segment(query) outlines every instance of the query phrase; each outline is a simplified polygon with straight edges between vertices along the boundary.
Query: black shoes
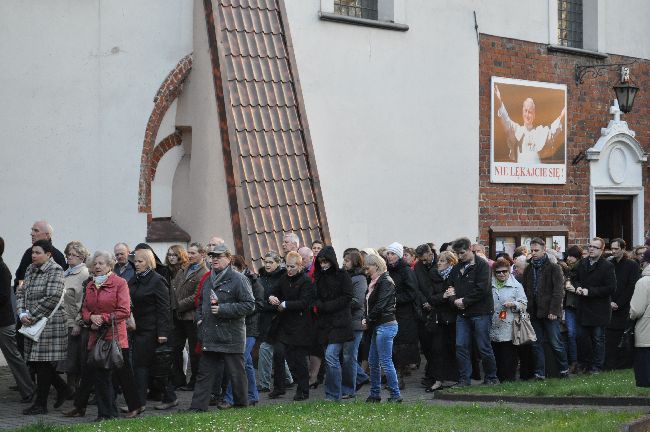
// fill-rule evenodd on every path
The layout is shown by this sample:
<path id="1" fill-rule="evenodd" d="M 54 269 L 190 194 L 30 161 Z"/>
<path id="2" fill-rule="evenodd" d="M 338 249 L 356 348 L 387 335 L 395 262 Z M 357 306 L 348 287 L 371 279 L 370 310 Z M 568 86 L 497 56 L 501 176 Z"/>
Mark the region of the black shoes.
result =
<path id="1" fill-rule="evenodd" d="M 74 392 L 72 388 L 68 387 L 66 387 L 66 389 L 61 392 L 58 392 L 57 395 L 56 400 L 53 406 L 56 410 L 57 409 L 62 406 L 65 402 L 73 393 Z"/>
<path id="2" fill-rule="evenodd" d="M 273 389 L 268 395 L 270 399 L 276 399 L 280 397 L 286 393 L 284 390 L 277 390 Z"/>
<path id="3" fill-rule="evenodd" d="M 377 396 L 370 396 L 366 399 L 366 403 L 378 403 L 381 401 L 381 397 Z"/>
<path id="4" fill-rule="evenodd" d="M 23 404 L 30 403 L 33 401 L 35 394 L 36 393 L 32 393 L 31 395 L 24 397 L 20 399 L 20 403 L 25 403 Z"/>
<path id="5" fill-rule="evenodd" d="M 309 395 L 308 394 L 300 393 L 296 393 L 294 397 L 293 398 L 294 401 L 303 401 L 308 399 L 309 397 Z"/>
<path id="6" fill-rule="evenodd" d="M 48 412 L 47 407 L 35 404 L 25 409 L 21 412 L 25 415 L 36 415 L 47 414 Z"/>
<path id="7" fill-rule="evenodd" d="M 369 384 L 370 381 L 368 380 L 367 380 L 360 382 L 356 383 L 356 391 L 359 391 L 364 385 Z"/>
<path id="8" fill-rule="evenodd" d="M 391 397 L 387 399 L 388 404 L 389 403 L 402 403 L 403 401 L 402 397 Z"/>

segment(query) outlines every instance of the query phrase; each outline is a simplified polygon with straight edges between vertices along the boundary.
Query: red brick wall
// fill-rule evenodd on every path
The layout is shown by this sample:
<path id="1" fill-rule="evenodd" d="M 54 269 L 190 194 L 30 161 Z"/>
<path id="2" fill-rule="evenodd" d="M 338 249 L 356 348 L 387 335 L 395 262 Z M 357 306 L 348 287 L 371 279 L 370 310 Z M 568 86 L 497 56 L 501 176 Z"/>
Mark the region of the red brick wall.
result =
<path id="1" fill-rule="evenodd" d="M 154 147 L 159 128 L 165 114 L 173 102 L 181 92 L 183 83 L 190 73 L 192 66 L 192 55 L 190 54 L 180 60 L 173 70 L 169 72 L 167 76 L 163 81 L 153 100 L 154 106 L 146 126 L 142 150 L 139 184 L 138 205 L 139 212 L 148 213 L 148 219 L 151 219 L 151 182 L 159 159 L 162 155 L 155 162 L 155 167 L 152 162 L 154 154 Z"/>
<path id="2" fill-rule="evenodd" d="M 592 147 L 601 135 L 600 129 L 606 126 L 612 117 L 608 111 L 615 96 L 612 86 L 620 80 L 620 71 L 614 70 L 596 78 L 588 77 L 578 86 L 575 82 L 575 64 L 621 63 L 634 59 L 613 55 L 604 61 L 570 54 L 548 52 L 546 45 L 482 34 L 480 44 L 480 167 L 479 230 L 481 239 L 487 242 L 489 226 L 494 225 L 519 226 L 551 226 L 564 225 L 569 227 L 569 244 L 585 243 L 589 235 L 589 163 L 584 159 L 574 166 L 571 162 L 578 153 Z M 565 185 L 538 185 L 490 183 L 490 119 L 491 111 L 490 88 L 492 76 L 567 84 L 567 181 Z M 633 112 L 623 116 L 647 153 L 650 149 L 650 61 L 639 60 L 631 68 L 631 79 L 640 89 L 634 104 Z M 646 163 L 643 169 L 646 214 L 650 209 L 649 171 Z"/>

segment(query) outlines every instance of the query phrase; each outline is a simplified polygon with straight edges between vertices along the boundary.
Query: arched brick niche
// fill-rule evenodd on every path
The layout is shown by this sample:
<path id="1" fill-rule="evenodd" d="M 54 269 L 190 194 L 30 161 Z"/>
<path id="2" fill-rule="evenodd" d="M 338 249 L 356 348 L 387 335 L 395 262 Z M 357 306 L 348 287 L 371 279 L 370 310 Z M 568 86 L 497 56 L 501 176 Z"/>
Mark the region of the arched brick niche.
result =
<path id="1" fill-rule="evenodd" d="M 138 211 L 144 213 L 148 213 L 148 218 L 151 219 L 151 183 L 155 175 L 157 165 L 164 154 L 172 148 L 180 144 L 182 140 L 182 134 L 178 130 L 165 138 L 155 147 L 155 144 L 159 128 L 166 112 L 182 90 L 182 85 L 190 73 L 192 66 L 192 53 L 181 59 L 176 66 L 163 81 L 154 98 L 154 107 L 147 123 L 142 150 L 139 182 Z"/>

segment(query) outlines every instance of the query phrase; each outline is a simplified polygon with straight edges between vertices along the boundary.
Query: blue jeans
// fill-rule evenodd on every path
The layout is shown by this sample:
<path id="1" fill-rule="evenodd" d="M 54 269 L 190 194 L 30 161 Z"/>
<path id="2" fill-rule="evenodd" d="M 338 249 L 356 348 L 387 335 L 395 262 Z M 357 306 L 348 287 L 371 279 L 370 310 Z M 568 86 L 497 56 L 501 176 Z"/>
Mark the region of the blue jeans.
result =
<path id="1" fill-rule="evenodd" d="M 248 402 L 250 403 L 259 401 L 259 395 L 256 383 L 256 376 L 254 366 L 253 367 L 252 351 L 256 341 L 256 337 L 246 337 L 246 344 L 244 356 L 245 368 L 248 384 Z M 232 392 L 232 384 L 229 383 L 224 397 L 224 401 L 232 405 L 234 402 Z"/>
<path id="2" fill-rule="evenodd" d="M 590 338 L 591 344 L 591 354 L 589 362 L 589 370 L 592 372 L 599 372 L 603 370 L 605 357 L 605 326 L 581 326 L 579 330 L 581 338 Z"/>
<path id="3" fill-rule="evenodd" d="M 572 308 L 565 308 L 565 322 L 567 329 L 567 335 L 568 343 L 566 344 L 567 358 L 569 363 L 573 363 L 577 362 L 577 325 L 578 327 L 576 310 Z"/>
<path id="4" fill-rule="evenodd" d="M 471 357 L 472 339 L 476 342 L 483 364 L 484 376 L 484 381 L 492 381 L 497 380 L 496 367 L 496 361 L 492 348 L 489 333 L 492 322 L 492 314 L 487 314 L 478 316 L 464 317 L 458 314 L 456 322 L 456 357 L 458 365 L 460 383 L 467 384 L 471 383 L 472 366 Z"/>
<path id="5" fill-rule="evenodd" d="M 354 332 L 354 340 L 343 343 L 343 359 L 342 382 L 342 395 L 348 395 L 353 396 L 356 392 L 356 386 L 357 382 L 364 382 L 368 380 L 368 377 L 360 366 L 357 361 L 359 348 L 363 335 L 363 331 L 359 330 Z"/>
<path id="6" fill-rule="evenodd" d="M 343 343 L 333 343 L 327 345 L 325 352 L 325 379 L 324 383 L 326 400 L 340 400 L 342 395 L 342 369 L 340 361 L 341 353 L 343 349 Z"/>
<path id="7" fill-rule="evenodd" d="M 553 352 L 559 371 L 562 372 L 568 371 L 568 365 L 566 352 L 561 338 L 560 325 L 559 319 L 552 320 L 546 319 L 540 319 L 531 317 L 531 322 L 533 326 L 537 339 L 532 348 L 535 361 L 535 375 L 538 377 L 546 377 L 545 364 L 545 356 L 544 345 L 545 339 L 549 344 Z"/>
<path id="8" fill-rule="evenodd" d="M 262 342 L 259 347 L 258 364 L 258 370 L 260 385 L 261 388 L 271 389 L 272 385 L 273 350 L 273 345 L 267 342 Z M 293 380 L 287 364 L 285 363 L 285 373 L 287 384 L 293 383 Z"/>
<path id="9" fill-rule="evenodd" d="M 371 385 L 370 396 L 379 398 L 381 393 L 381 369 L 383 369 L 387 380 L 387 385 L 390 391 L 391 398 L 396 398 L 400 397 L 397 374 L 392 359 L 393 342 L 398 330 L 398 326 L 395 322 L 378 325 L 374 330 L 372 335 L 368 361 L 370 369 L 370 377 Z"/>

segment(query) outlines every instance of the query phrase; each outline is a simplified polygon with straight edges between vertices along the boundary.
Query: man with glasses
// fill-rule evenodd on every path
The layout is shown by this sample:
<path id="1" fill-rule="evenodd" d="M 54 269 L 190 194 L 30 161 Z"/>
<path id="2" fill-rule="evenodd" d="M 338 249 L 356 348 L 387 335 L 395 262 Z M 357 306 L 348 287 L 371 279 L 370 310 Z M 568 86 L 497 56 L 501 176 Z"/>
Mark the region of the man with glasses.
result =
<path id="1" fill-rule="evenodd" d="M 533 344 L 533 352 L 535 364 L 535 379 L 544 380 L 546 376 L 544 341 L 548 341 L 554 355 L 561 377 L 565 378 L 569 376 L 569 369 L 566 351 L 561 339 L 560 326 L 560 320 L 562 313 L 562 304 L 564 296 L 564 277 L 561 267 L 557 264 L 550 261 L 547 255 L 545 243 L 541 238 L 535 237 L 530 242 L 531 259 L 523 274 L 523 284 L 525 293 L 528 299 L 528 309 L 536 336 L 536 340 Z"/>
<path id="2" fill-rule="evenodd" d="M 625 329 L 629 315 L 630 301 L 634 292 L 635 285 L 640 276 L 640 268 L 638 263 L 634 260 L 627 257 L 626 250 L 626 242 L 620 238 L 612 239 L 610 248 L 612 252 L 612 256 L 609 261 L 614 263 L 616 279 L 616 292 L 612 295 L 611 304 L 612 315 L 611 322 L 607 325 L 605 333 L 605 369 L 610 370 L 615 369 L 632 368 L 632 358 L 626 351 L 618 348 L 618 344 Z"/>
<path id="3" fill-rule="evenodd" d="M 616 278 L 614 264 L 604 258 L 603 253 L 605 244 L 604 240 L 598 237 L 594 237 L 588 247 L 588 256 L 580 261 L 577 267 L 574 284 L 578 298 L 578 322 L 580 326 L 580 337 L 589 338 L 591 343 L 591 354 L 587 365 L 582 365 L 591 373 L 596 374 L 601 372 L 604 368 L 605 350 L 605 328 L 610 322 L 612 310 L 611 303 L 611 296 L 616 292 Z"/>
<path id="4" fill-rule="evenodd" d="M 456 354 L 459 370 L 459 381 L 458 386 L 467 386 L 471 385 L 472 364 L 471 359 L 472 340 L 477 345 L 483 365 L 485 384 L 499 384 L 496 374 L 496 361 L 492 348 L 489 334 L 494 306 L 490 280 L 490 271 L 487 261 L 477 257 L 471 248 L 471 241 L 467 238 L 459 238 L 453 242 L 453 249 L 459 260 L 458 264 L 454 266 L 449 277 L 449 281 L 452 286 L 448 290 L 450 300 L 458 310 L 456 325 Z"/>

